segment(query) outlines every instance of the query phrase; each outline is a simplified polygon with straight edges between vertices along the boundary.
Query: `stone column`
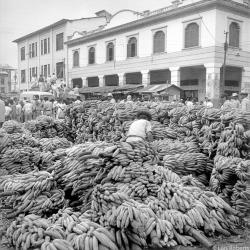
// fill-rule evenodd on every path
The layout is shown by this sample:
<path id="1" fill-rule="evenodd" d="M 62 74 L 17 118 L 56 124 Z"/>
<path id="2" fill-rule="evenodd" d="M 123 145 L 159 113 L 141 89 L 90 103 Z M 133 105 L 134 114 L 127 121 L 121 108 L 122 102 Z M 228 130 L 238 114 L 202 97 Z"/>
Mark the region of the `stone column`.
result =
<path id="1" fill-rule="evenodd" d="M 146 86 L 150 85 L 150 74 L 149 70 L 143 70 L 141 71 L 142 77 L 142 84 L 145 86 L 143 87 L 148 87 Z"/>
<path id="2" fill-rule="evenodd" d="M 86 77 L 82 77 L 82 87 L 85 88 L 83 87 L 88 87 L 87 80 L 87 78 Z"/>
<path id="3" fill-rule="evenodd" d="M 241 88 L 241 90 L 245 92 L 245 91 L 250 92 L 250 67 L 244 67 L 242 70 Z"/>
<path id="4" fill-rule="evenodd" d="M 126 84 L 125 79 L 126 81 L 125 77 L 125 73 L 118 73 L 119 81 L 119 86 L 124 86 Z"/>
<path id="5" fill-rule="evenodd" d="M 171 72 L 171 84 L 173 84 L 179 87 L 180 85 L 180 67 L 170 67 L 169 69 Z"/>
<path id="6" fill-rule="evenodd" d="M 104 87 L 105 85 L 105 80 L 104 75 L 100 75 L 98 76 L 99 80 L 99 87 Z"/>
<path id="7" fill-rule="evenodd" d="M 209 63 L 204 65 L 206 69 L 206 96 L 211 99 L 214 104 L 215 108 L 219 106 L 220 99 L 220 95 L 223 93 L 220 93 L 220 70 L 222 65 L 220 64 L 213 63 Z"/>

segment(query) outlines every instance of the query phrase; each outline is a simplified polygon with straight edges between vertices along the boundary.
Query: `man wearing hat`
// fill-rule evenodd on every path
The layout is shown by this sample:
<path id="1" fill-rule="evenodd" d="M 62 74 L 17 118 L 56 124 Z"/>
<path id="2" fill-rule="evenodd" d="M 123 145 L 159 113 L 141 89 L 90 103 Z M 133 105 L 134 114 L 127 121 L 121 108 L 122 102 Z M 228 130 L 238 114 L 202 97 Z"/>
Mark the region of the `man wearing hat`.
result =
<path id="1" fill-rule="evenodd" d="M 231 97 L 230 104 L 231 108 L 234 109 L 239 109 L 240 107 L 240 102 L 238 98 L 238 94 L 237 93 L 233 93 Z"/>
<path id="2" fill-rule="evenodd" d="M 137 114 L 137 119 L 131 124 L 127 134 L 127 137 L 126 142 L 141 141 L 146 140 L 151 141 L 153 140 L 152 131 L 152 127 L 150 122 L 151 118 L 151 115 L 149 111 L 146 111 L 142 110 L 144 111 L 139 111 Z"/>
<path id="3" fill-rule="evenodd" d="M 240 93 L 242 100 L 241 104 L 241 108 L 243 112 L 250 112 L 250 94 L 244 91 Z"/>
<path id="4" fill-rule="evenodd" d="M 110 101 L 110 103 L 115 104 L 116 102 L 116 101 L 113 97 L 112 93 L 108 93 L 107 98 L 108 96 L 108 101 Z"/>

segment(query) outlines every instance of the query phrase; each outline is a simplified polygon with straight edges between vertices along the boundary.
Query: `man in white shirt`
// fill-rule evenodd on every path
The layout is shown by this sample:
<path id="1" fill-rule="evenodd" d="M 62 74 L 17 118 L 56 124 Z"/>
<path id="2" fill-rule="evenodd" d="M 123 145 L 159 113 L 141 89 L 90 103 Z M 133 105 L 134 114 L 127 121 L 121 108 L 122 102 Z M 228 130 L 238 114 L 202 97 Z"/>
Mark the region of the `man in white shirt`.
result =
<path id="1" fill-rule="evenodd" d="M 32 120 L 33 105 L 30 100 L 26 100 L 28 101 L 24 104 L 23 111 L 24 109 L 25 122 L 28 122 L 26 121 Z"/>
<path id="2" fill-rule="evenodd" d="M 140 141 L 149 140 L 147 141 L 151 141 L 153 140 L 152 131 L 152 127 L 150 122 L 151 118 L 151 114 L 147 111 L 139 111 L 137 115 L 137 119 L 131 124 L 127 134 L 127 137 L 126 142 Z"/>
<path id="3" fill-rule="evenodd" d="M 250 93 L 242 92 L 241 95 L 242 97 L 241 108 L 243 112 L 250 112 Z"/>
<path id="4" fill-rule="evenodd" d="M 110 103 L 115 104 L 116 102 L 116 101 L 113 97 L 112 93 L 108 93 L 107 98 L 108 96 L 108 101 L 110 101 Z"/>
<path id="5" fill-rule="evenodd" d="M 0 127 L 1 129 L 2 125 L 5 121 L 5 114 L 6 110 L 5 109 L 5 105 L 4 101 L 0 99 Z"/>
<path id="6" fill-rule="evenodd" d="M 209 97 L 205 97 L 205 102 L 204 100 L 203 105 L 207 108 L 212 108 L 213 106 L 213 104 L 210 99 L 207 98 Z"/>
<path id="7" fill-rule="evenodd" d="M 73 103 L 78 104 L 82 103 L 81 102 L 81 97 L 79 96 L 77 96 L 77 100 Z"/>

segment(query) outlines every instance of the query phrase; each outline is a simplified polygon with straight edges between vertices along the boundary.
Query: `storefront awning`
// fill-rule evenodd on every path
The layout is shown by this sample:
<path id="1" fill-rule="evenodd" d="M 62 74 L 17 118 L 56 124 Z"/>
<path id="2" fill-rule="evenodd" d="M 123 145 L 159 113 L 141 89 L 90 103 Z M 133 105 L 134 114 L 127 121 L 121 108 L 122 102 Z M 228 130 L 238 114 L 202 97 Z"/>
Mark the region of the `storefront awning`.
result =
<path id="1" fill-rule="evenodd" d="M 157 93 L 159 94 L 163 92 L 167 92 L 168 89 L 173 87 L 174 88 L 178 88 L 180 90 L 182 89 L 177 86 L 172 84 L 160 84 L 156 85 L 150 85 L 145 88 L 137 90 L 139 91 L 136 91 L 142 94 L 150 94 Z"/>
<path id="2" fill-rule="evenodd" d="M 98 93 L 119 93 L 133 91 L 143 87 L 143 85 L 135 85 L 129 84 L 131 85 L 117 86 L 113 86 L 95 87 L 86 87 L 82 88 L 79 90 L 80 94 L 84 94 L 93 93 L 97 94 Z"/>

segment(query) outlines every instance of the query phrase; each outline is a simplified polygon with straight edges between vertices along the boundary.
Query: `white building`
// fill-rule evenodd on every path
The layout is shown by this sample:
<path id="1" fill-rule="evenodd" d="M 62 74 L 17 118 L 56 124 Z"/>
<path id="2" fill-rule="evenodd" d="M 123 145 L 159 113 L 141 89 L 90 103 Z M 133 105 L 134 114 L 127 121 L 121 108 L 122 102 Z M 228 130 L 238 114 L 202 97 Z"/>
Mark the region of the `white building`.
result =
<path id="1" fill-rule="evenodd" d="M 7 64 L 3 65 L 0 65 L 0 94 L 7 94 L 11 92 L 16 92 L 17 88 L 17 70 L 9 65 Z"/>
<path id="2" fill-rule="evenodd" d="M 82 87 L 106 86 L 139 83 L 146 85 L 170 82 L 179 86 L 184 90 L 184 97 L 196 97 L 202 101 L 206 95 L 217 102 L 219 98 L 222 75 L 222 67 L 224 59 L 224 53 L 225 31 L 229 32 L 228 37 L 229 46 L 226 61 L 226 74 L 224 90 L 228 94 L 238 92 L 242 89 L 250 89 L 250 6 L 249 1 L 215 0 L 186 0 L 182 1 L 173 1 L 172 5 L 155 11 L 146 11 L 139 13 L 128 10 L 123 10 L 113 15 L 107 25 L 101 29 L 86 33 L 76 32 L 66 43 L 68 47 L 68 77 L 72 84 Z"/>
<path id="3" fill-rule="evenodd" d="M 45 78 L 55 73 L 59 79 L 62 78 L 67 81 L 67 60 L 66 46 L 64 43 L 70 35 L 71 35 L 76 31 L 86 32 L 98 28 L 107 22 L 108 13 L 102 11 L 97 13 L 96 12 L 96 17 L 71 20 L 67 19 L 63 19 L 57 22 L 31 33 L 17 39 L 13 42 L 17 43 L 18 49 L 18 77 L 19 88 L 21 91 L 29 89 L 32 76 L 36 76 L 43 75 Z"/>

